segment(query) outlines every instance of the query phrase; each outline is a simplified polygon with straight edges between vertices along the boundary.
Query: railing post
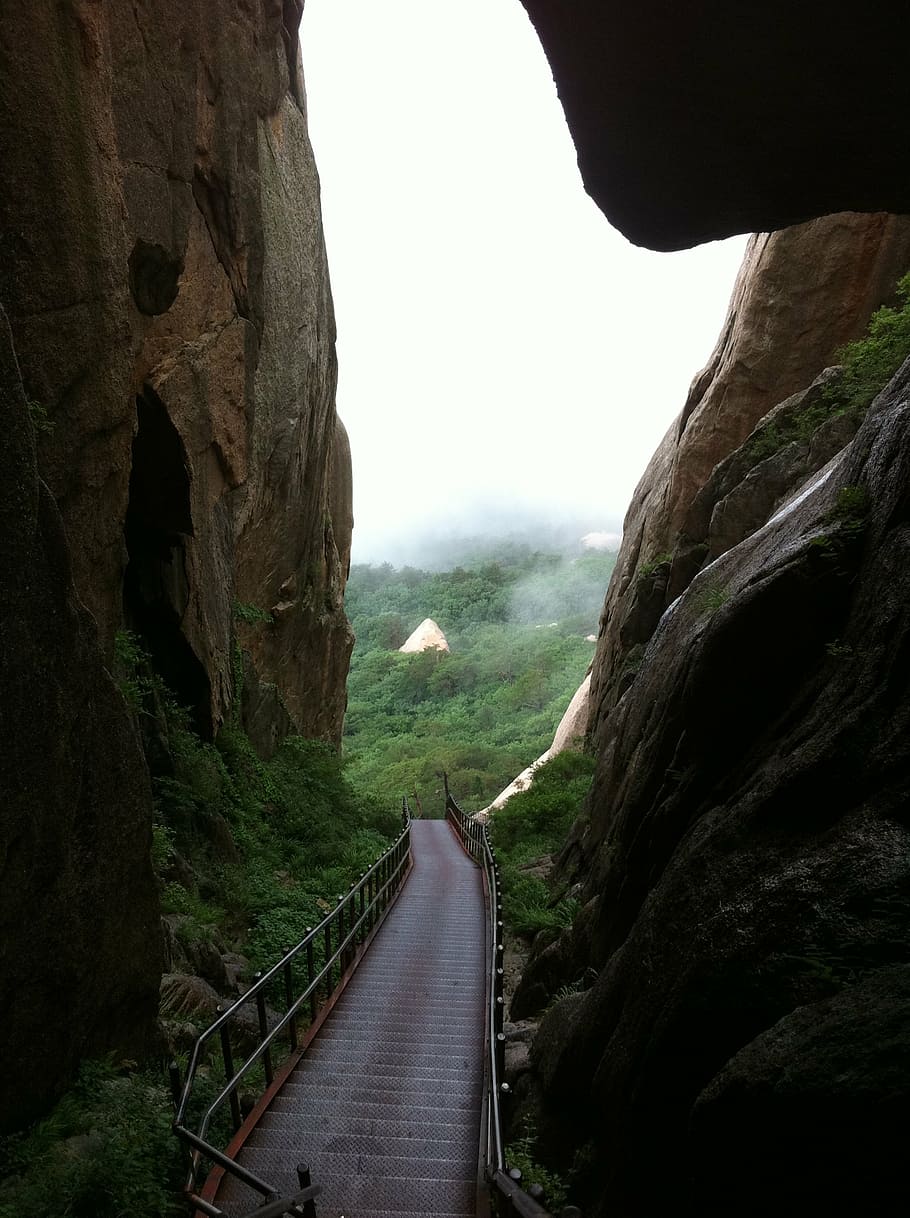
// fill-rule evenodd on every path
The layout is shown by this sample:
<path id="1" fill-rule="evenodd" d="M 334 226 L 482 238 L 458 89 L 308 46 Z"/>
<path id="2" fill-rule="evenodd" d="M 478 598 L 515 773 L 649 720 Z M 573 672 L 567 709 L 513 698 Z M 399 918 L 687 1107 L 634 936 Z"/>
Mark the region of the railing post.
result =
<path id="1" fill-rule="evenodd" d="M 365 891 L 366 887 L 366 879 L 365 874 L 361 874 L 360 881 L 358 888 L 358 919 L 359 925 L 358 938 L 361 945 L 364 941 L 367 933 L 367 921 L 364 915 L 366 911 Z"/>
<path id="2" fill-rule="evenodd" d="M 256 1001 L 260 1035 L 263 1041 L 268 1034 L 268 1025 L 264 993 L 260 990 L 257 994 Z M 269 1087 L 273 1080 L 273 1073 L 271 1055 L 271 1049 L 267 1048 L 263 1055 L 263 1063 L 266 1083 Z M 253 979 L 255 984 L 261 979 L 263 974 L 260 970 L 255 974 Z"/>
<path id="3" fill-rule="evenodd" d="M 353 883 L 350 887 L 347 899 L 348 913 L 348 933 L 352 936 L 347 953 L 347 965 L 349 968 L 356 953 L 356 945 L 357 937 L 355 929 L 356 923 L 356 887 Z"/>
<path id="4" fill-rule="evenodd" d="M 289 1010 L 293 1004 L 293 968 L 291 960 L 286 960 L 283 971 L 284 975 L 286 1008 Z M 298 1041 L 297 1036 L 296 1017 L 292 1017 L 289 1022 L 288 1027 L 289 1045 L 292 1052 L 297 1048 Z M 286 947 L 284 955 L 288 956 L 292 949 Z"/>
<path id="5" fill-rule="evenodd" d="M 375 916 L 376 912 L 373 906 L 375 894 L 375 871 L 371 868 L 368 875 L 368 908 L 369 910 L 367 922 L 367 930 L 371 932 L 375 921 Z"/>
<path id="6" fill-rule="evenodd" d="M 306 951 L 306 958 L 308 982 L 308 988 L 312 987 L 315 974 L 314 947 L 312 938 L 308 940 Z M 317 1011 L 317 998 L 315 989 L 310 988 L 310 1014 L 311 1022 L 315 1020 Z M 312 928 L 307 928 L 306 933 L 309 936 L 312 932 Z"/>
<path id="7" fill-rule="evenodd" d="M 299 1186 L 301 1190 L 309 1188 L 311 1184 L 311 1175 L 308 1165 L 304 1164 L 299 1164 L 296 1169 L 298 1178 Z M 304 1203 L 301 1210 L 299 1211 L 303 1218 L 316 1218 L 315 1202 L 311 1199 Z M 295 1208 L 295 1213 L 298 1212 Z"/>
<path id="8" fill-rule="evenodd" d="M 220 1028 L 220 1037 L 226 1082 L 232 1082 L 235 1072 L 228 1028 L 226 1024 Z M 239 1101 L 235 1085 L 230 1092 L 230 1105 L 234 1131 L 238 1131 L 242 1122 Z M 224 1014 L 224 1008 L 220 1004 L 216 1009 L 216 1016 Z"/>
<path id="9" fill-rule="evenodd" d="M 334 987 L 333 980 L 333 967 L 329 964 L 332 954 L 331 937 L 331 927 L 332 923 L 330 919 L 325 923 L 324 934 L 324 943 L 326 972 L 325 979 L 325 996 L 327 1001 L 331 995 Z"/>
<path id="10" fill-rule="evenodd" d="M 346 952 L 343 946 L 345 938 L 345 907 L 343 895 L 338 895 L 337 900 L 338 949 L 339 984 L 344 973 Z"/>

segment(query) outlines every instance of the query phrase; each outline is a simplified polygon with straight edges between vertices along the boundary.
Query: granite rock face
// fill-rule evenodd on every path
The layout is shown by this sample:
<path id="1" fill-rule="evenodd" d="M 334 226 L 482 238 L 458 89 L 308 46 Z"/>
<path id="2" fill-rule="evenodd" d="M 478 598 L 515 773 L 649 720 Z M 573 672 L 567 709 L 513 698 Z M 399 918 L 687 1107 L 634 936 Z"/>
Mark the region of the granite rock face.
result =
<path id="1" fill-rule="evenodd" d="M 122 698 L 106 670 L 94 622 L 76 594 L 63 525 L 50 492 L 37 473 L 33 430 L 5 313 L 0 308 L 0 425 L 4 439 L 4 476 L 0 483 L 0 785 L 3 794 L 0 886 L 0 1043 L 5 1079 L 0 1106 L 0 1132 L 18 1126 L 38 1115 L 82 1056 L 111 1051 L 138 1058 L 151 1044 L 162 960 L 157 893 L 150 866 L 151 792 L 145 761 Z"/>
<path id="2" fill-rule="evenodd" d="M 910 264 L 910 220 L 897 216 L 835 215 L 772 234 L 751 238 L 719 340 L 704 370 L 695 377 L 681 415 L 673 422 L 637 487 L 625 521 L 622 546 L 604 605 L 592 684 L 593 714 L 606 715 L 631 681 L 644 648 L 664 610 L 702 567 L 764 522 L 790 489 L 819 468 L 851 438 L 842 423 L 784 453 L 761 456 L 765 448 L 752 443 L 753 433 L 773 422 L 772 410 L 795 412 L 811 402 L 793 395 L 804 393 L 846 342 L 861 335 L 873 310 L 889 298 L 900 275 Z"/>
<path id="3" fill-rule="evenodd" d="M 910 571 L 910 360 L 873 406 L 854 441 L 765 525 L 723 555 L 664 613 L 637 674 L 621 701 L 593 724 L 598 763 L 586 823 L 580 830 L 582 909 L 571 930 L 533 955 L 513 1004 L 513 1017 L 526 1015 L 529 998 L 597 969 L 594 987 L 547 1012 L 532 1050 L 524 1102 L 534 1107 L 550 1153 L 566 1167 L 580 1146 L 580 1186 L 592 1216 L 720 1213 L 765 1214 L 774 1181 L 777 1213 L 837 1212 L 846 1174 L 855 1177 L 849 1196 L 869 1213 L 901 1213 L 900 1159 L 873 1148 L 876 1133 L 905 1100 L 906 1080 L 895 1077 L 910 1045 L 910 1008 L 902 1001 L 910 916 L 910 690 L 908 686 Z M 800 1113 L 826 1122 L 807 1136 Z M 774 1165 L 762 1170 L 761 1145 L 773 1147 Z M 738 1129 L 747 1141 L 725 1161 Z"/>
<path id="4" fill-rule="evenodd" d="M 784 0 L 772 0 L 749 9 L 708 0 L 679 5 L 663 0 L 572 0 L 523 0 L 550 61 L 588 190 L 613 223 L 633 241 L 659 249 L 679 248 L 730 234 L 788 226 L 816 216 L 844 210 L 910 212 L 910 181 L 906 172 L 910 142 L 905 116 L 910 108 L 910 81 L 888 66 L 905 30 L 906 12 L 899 0 L 880 0 L 858 16 L 852 9 L 806 0 L 796 9 Z"/>
<path id="5" fill-rule="evenodd" d="M 107 674 L 118 628 L 135 630 L 203 735 L 211 738 L 236 703 L 265 754 L 290 730 L 336 742 L 340 738 L 351 635 L 342 607 L 351 529 L 349 453 L 335 411 L 335 335 L 316 174 L 307 132 L 296 36 L 302 5 L 293 0 L 135 0 L 62 0 L 52 5 L 3 5 L 0 20 L 0 298 L 10 324 L 3 328 L 4 408 L 17 413 L 3 457 L 2 711 L 4 984 L 18 985 L 5 1058 L 20 1120 L 45 1106 L 80 1056 L 110 1049 L 135 1054 L 147 1039 L 161 966 L 149 848 L 151 809 L 148 775 L 124 704 Z M 13 1060 L 32 1070 L 28 1083 L 13 1077 Z M 30 415 L 38 459 L 24 440 Z M 242 705 L 236 678 L 247 673 Z"/>
<path id="6" fill-rule="evenodd" d="M 561 884 L 579 886 L 581 908 L 572 928 L 553 941 L 538 940 L 512 1002 L 515 1019 L 538 1013 L 560 988 L 598 973 L 593 987 L 546 1010 L 520 1087 L 519 1112 L 532 1113 L 555 1164 L 574 1173 L 587 1213 L 629 1218 L 658 1214 L 753 1214 L 834 1212 L 841 1203 L 888 1215 L 901 1212 L 889 1119 L 905 1100 L 892 1063 L 906 1057 L 910 1028 L 899 973 L 910 922 L 907 799 L 907 581 L 910 365 L 879 398 L 862 424 L 817 409 L 841 373 L 829 365 L 838 346 L 860 331 L 910 261 L 906 219 L 839 215 L 752 240 L 717 349 L 642 479 L 627 517 L 623 545 L 606 600 L 593 673 L 589 742 L 599 760 L 589 801 L 557 863 Z"/>
<path id="7" fill-rule="evenodd" d="M 295 6 L 273 0 L 252 6 L 152 0 L 126 6 L 71 0 L 36 12 L 9 5 L 1 20 L 7 62 L 3 76 L 3 267 L 0 294 L 10 316 L 28 396 L 42 405 L 52 427 L 40 436 L 39 465 L 59 504 L 72 548 L 76 587 L 97 620 L 106 652 L 123 622 L 139 633 L 205 735 L 215 732 L 233 703 L 234 604 L 255 607 L 261 618 L 238 632 L 260 679 L 278 689 L 285 716 L 303 734 L 339 740 L 344 709 L 344 681 L 352 639 L 343 612 L 350 478 L 336 434 L 334 324 L 319 206 L 319 187 L 307 133 L 297 53 Z M 334 516 L 341 521 L 341 553 L 335 540 Z"/>

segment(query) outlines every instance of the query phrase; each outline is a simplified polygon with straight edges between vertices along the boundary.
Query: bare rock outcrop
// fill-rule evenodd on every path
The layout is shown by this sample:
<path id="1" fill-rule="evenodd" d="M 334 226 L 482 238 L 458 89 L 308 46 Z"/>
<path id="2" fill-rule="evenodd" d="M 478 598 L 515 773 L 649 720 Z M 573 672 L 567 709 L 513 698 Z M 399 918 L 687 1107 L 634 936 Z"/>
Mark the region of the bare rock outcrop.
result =
<path id="1" fill-rule="evenodd" d="M 414 630 L 402 646 L 398 649 L 400 653 L 409 654 L 419 653 L 432 649 L 442 652 L 449 652 L 449 646 L 444 634 L 435 621 L 430 618 L 425 618 Z"/>
<path id="2" fill-rule="evenodd" d="M 706 0 L 676 6 L 663 0 L 572 0 L 523 0 L 550 60 L 587 189 L 613 223 L 633 241 L 659 249 L 679 248 L 734 233 L 779 228 L 839 210 L 910 212 L 910 181 L 905 171 L 910 148 L 905 117 L 910 107 L 910 83 L 899 73 L 885 69 L 905 33 L 906 11 L 897 0 L 880 0 L 858 19 L 852 9 L 806 0 L 796 10 L 785 0 L 769 0 L 753 10 Z"/>
<path id="3" fill-rule="evenodd" d="M 643 650 L 663 612 L 702 567 L 767 519 L 777 502 L 849 440 L 852 433 L 846 420 L 783 454 L 762 455 L 766 446 L 745 443 L 774 410 L 807 408 L 811 399 L 796 399 L 834 359 L 840 346 L 862 333 L 873 310 L 892 294 L 896 280 L 910 263 L 910 220 L 904 217 L 852 214 L 832 216 L 751 240 L 735 286 L 721 336 L 705 369 L 695 378 L 681 414 L 672 424 L 638 485 L 625 520 L 622 545 L 604 605 L 592 687 L 592 704 L 600 716 L 609 712 L 634 675 Z"/>
<path id="4" fill-rule="evenodd" d="M 60 507 L 72 548 L 76 586 L 96 618 L 107 654 L 122 622 L 139 633 L 205 735 L 215 732 L 235 700 L 233 654 L 236 634 L 262 682 L 277 688 L 286 719 L 304 734 L 338 740 L 344 711 L 344 681 L 352 639 L 343 611 L 350 477 L 336 430 L 334 324 L 319 206 L 319 189 L 304 115 L 292 6 L 146 0 L 122 6 L 70 1 L 36 11 L 9 5 L 3 16 L 3 44 L 15 49 L 15 68 L 3 80 L 3 265 L 0 293 L 9 313 L 27 391 L 50 421 L 40 440 L 40 465 Z M 259 609 L 261 619 L 234 627 L 235 604 Z"/>
<path id="5" fill-rule="evenodd" d="M 4 476 L 0 481 L 0 787 L 3 802 L 0 860 L 0 1055 L 4 1064 L 0 1132 L 19 1126 L 40 1114 L 82 1056 L 113 1051 L 125 1057 L 139 1057 L 152 1043 L 163 952 L 149 855 L 151 840 L 151 791 L 146 765 L 122 698 L 106 670 L 94 622 L 76 594 L 62 521 L 50 492 L 38 476 L 32 424 L 5 314 L 0 308 L 0 426 L 4 440 Z"/>

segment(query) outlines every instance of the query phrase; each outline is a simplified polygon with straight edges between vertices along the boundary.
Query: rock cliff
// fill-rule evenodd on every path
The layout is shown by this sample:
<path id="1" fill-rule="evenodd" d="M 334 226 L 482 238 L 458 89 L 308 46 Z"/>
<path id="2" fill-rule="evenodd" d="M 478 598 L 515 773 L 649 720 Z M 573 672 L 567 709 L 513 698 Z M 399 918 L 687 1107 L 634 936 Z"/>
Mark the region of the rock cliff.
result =
<path id="1" fill-rule="evenodd" d="M 622 545 L 604 605 L 592 684 L 592 705 L 602 718 L 626 689 L 660 616 L 700 569 L 762 524 L 792 487 L 822 465 L 849 440 L 856 425 L 841 416 L 818 430 L 807 428 L 797 444 L 745 443 L 764 418 L 790 398 L 789 413 L 807 412 L 811 402 L 803 393 L 835 358 L 840 347 L 863 332 L 874 309 L 891 296 L 898 276 L 910 265 L 910 220 L 900 216 L 848 214 L 831 216 L 750 240 L 719 339 L 706 367 L 695 377 L 683 409 L 668 431 L 636 489 L 625 520 Z"/>
<path id="2" fill-rule="evenodd" d="M 841 342 L 858 333 L 910 260 L 907 219 L 841 214 L 752 240 L 719 345 L 637 489 L 605 607 L 594 665 L 589 739 L 598 763 L 589 799 L 558 863 L 559 880 L 581 903 L 572 928 L 556 937 L 539 937 L 513 1001 L 513 1017 L 544 1013 L 512 1116 L 531 1116 L 551 1164 L 571 1175 L 586 1213 L 614 1218 L 716 1214 L 901 1213 L 903 1202 L 896 1131 L 908 1094 L 910 1048 L 905 945 L 910 925 L 907 603 L 910 361 L 863 418 L 826 409 L 842 374 L 827 368 Z M 681 220 L 672 193 L 660 202 L 669 228 Z M 725 213 L 724 197 L 715 211 L 705 202 L 705 227 Z M 761 215 L 777 217 L 773 199 Z"/>
<path id="3" fill-rule="evenodd" d="M 148 0 L 127 6 L 71 1 L 34 12 L 10 5 L 2 18 L 8 61 L 3 76 L 3 266 L 0 295 L 9 315 L 27 392 L 47 416 L 39 447 L 40 468 L 58 502 L 72 549 L 76 587 L 98 622 L 106 654 L 122 622 L 141 633 L 163 673 L 194 711 L 198 728 L 210 736 L 233 704 L 234 604 L 260 610 L 254 624 L 241 622 L 241 641 L 260 680 L 274 689 L 275 709 L 306 735 L 340 738 L 347 661 L 352 641 L 341 605 L 347 560 L 335 537 L 334 507 L 343 539 L 350 526 L 348 455 L 336 437 L 334 325 L 319 207 L 318 181 L 307 135 L 297 51 L 298 5 L 275 1 L 251 6 Z"/>
<path id="4" fill-rule="evenodd" d="M 0 785 L 3 795 L 0 882 L 0 1044 L 5 1080 L 0 1107 L 0 1132 L 34 1118 L 82 1056 L 114 1049 L 130 1057 L 149 1049 L 162 961 L 156 888 L 150 868 L 151 796 L 147 770 L 122 698 L 105 669 L 96 627 L 73 586 L 69 547 L 53 497 L 38 476 L 32 423 L 5 313 L 0 308 L 0 425 L 4 439 L 4 476 L 0 482 Z"/>
<path id="5" fill-rule="evenodd" d="M 910 142 L 905 116 L 910 108 L 910 81 L 889 67 L 894 41 L 902 36 L 906 14 L 899 0 L 877 0 L 858 17 L 852 9 L 806 0 L 796 8 L 785 0 L 770 0 L 748 10 L 716 0 L 697 0 L 682 6 L 667 0 L 573 0 L 570 10 L 561 0 L 523 0 L 549 57 L 588 190 L 614 224 L 636 242 L 660 249 L 678 248 L 733 233 L 779 228 L 839 210 L 910 212 L 910 185 L 906 172 Z"/>
<path id="6" fill-rule="evenodd" d="M 821 1213 L 845 1210 L 896 1216 L 902 1208 L 895 1121 L 908 1099 L 910 1028 L 904 1000 L 910 881 L 907 589 L 910 362 L 875 404 L 855 440 L 786 509 L 714 563 L 664 615 L 638 674 L 623 699 L 594 727 L 598 764 L 583 842 L 588 865 L 581 887 L 582 910 L 571 932 L 538 953 L 522 983 L 526 1006 L 536 984 L 549 992 L 589 967 L 598 971 L 592 989 L 557 1003 L 544 1017 L 532 1051 L 538 1118 L 549 1145 L 575 1166 L 592 1215 Z"/>
<path id="7" fill-rule="evenodd" d="M 147 848 L 151 815 L 148 777 L 123 704 L 106 673 L 119 627 L 135 631 L 205 737 L 211 737 L 235 705 L 264 753 L 289 729 L 335 742 L 340 738 L 351 635 L 341 604 L 351 548 L 350 452 L 335 413 L 334 320 L 298 55 L 299 0 L 270 0 L 240 5 L 223 0 L 65 0 L 48 6 L 3 5 L 0 19 L 0 294 L 12 338 L 4 347 L 5 390 L 34 422 L 38 466 L 21 445 L 4 453 L 1 484 L 24 489 L 21 523 L 9 508 L 2 523 L 12 538 L 4 590 L 3 755 L 19 804 L 4 826 L 2 890 L 5 962 L 32 959 L 38 933 L 42 956 L 58 973 L 10 969 L 23 985 L 15 1053 L 32 1066 L 52 1039 L 61 1077 L 80 1052 L 130 1047 L 148 1032 L 161 963 L 148 911 L 154 903 Z M 33 1075 L 29 1093 L 40 1107 L 55 1081 Z M 54 783 L 37 784 L 34 773 L 60 755 Z M 36 573 L 24 586 L 17 562 Z M 26 622 L 33 642 L 21 645 Z"/>

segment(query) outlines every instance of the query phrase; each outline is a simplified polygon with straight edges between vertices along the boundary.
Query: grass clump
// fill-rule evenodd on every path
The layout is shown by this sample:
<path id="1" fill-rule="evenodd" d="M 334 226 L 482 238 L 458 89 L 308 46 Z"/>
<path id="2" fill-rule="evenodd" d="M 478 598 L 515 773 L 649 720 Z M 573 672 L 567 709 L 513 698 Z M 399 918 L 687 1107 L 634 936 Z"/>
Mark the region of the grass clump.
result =
<path id="1" fill-rule="evenodd" d="M 273 624 L 273 618 L 270 612 L 261 609 L 255 605 L 236 601 L 233 606 L 233 618 L 248 625 L 267 624 Z"/>
<path id="2" fill-rule="evenodd" d="M 668 552 L 659 552 L 639 567 L 635 578 L 640 581 L 644 581 L 650 578 L 662 567 L 672 563 L 672 554 Z"/>
<path id="3" fill-rule="evenodd" d="M 31 398 L 27 398 L 27 407 L 35 433 L 46 434 L 52 434 L 55 428 L 55 423 L 50 417 L 47 407 L 41 402 Z"/>
<path id="4" fill-rule="evenodd" d="M 699 614 L 706 613 L 713 613 L 723 606 L 729 600 L 730 592 L 726 587 L 716 583 L 708 583 L 697 591 L 694 598 L 695 609 Z"/>
<path id="5" fill-rule="evenodd" d="M 548 1210 L 555 1213 L 566 1204 L 568 1192 L 566 1183 L 559 1174 L 543 1166 L 537 1159 L 538 1149 L 536 1132 L 531 1124 L 525 1121 L 521 1136 L 508 1144 L 505 1150 L 506 1161 L 508 1168 L 521 1170 L 521 1187 L 526 1190 L 532 1184 L 539 1184 L 544 1190 L 543 1203 Z"/>

